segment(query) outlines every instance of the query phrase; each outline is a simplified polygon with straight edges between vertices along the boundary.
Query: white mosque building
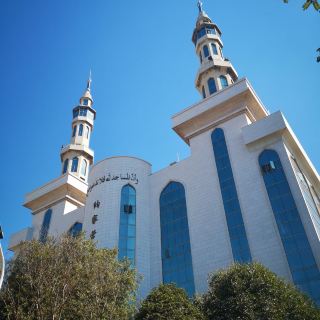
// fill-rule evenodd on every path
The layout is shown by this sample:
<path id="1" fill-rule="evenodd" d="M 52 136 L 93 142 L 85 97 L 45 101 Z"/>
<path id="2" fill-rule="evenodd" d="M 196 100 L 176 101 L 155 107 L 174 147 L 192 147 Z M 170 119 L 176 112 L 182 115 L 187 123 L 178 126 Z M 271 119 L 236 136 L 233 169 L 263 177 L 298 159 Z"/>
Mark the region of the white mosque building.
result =
<path id="1" fill-rule="evenodd" d="M 202 100 L 172 116 L 172 128 L 190 148 L 191 156 L 154 173 L 148 161 L 128 156 L 114 156 L 94 164 L 94 153 L 90 146 L 96 112 L 93 106 L 90 79 L 78 106 L 73 109 L 71 143 L 61 149 L 61 175 L 26 195 L 24 206 L 30 209 L 33 217 L 32 226 L 12 235 L 9 246 L 15 252 L 22 241 L 34 238 L 43 241 L 49 236 L 55 237 L 67 232 L 75 235 L 82 229 L 89 238 L 94 239 L 99 247 L 119 248 L 119 258 L 128 257 L 143 277 L 140 289 L 140 298 L 145 297 L 151 289 L 161 283 L 173 282 L 187 291 L 189 295 L 206 291 L 208 274 L 237 262 L 258 261 L 308 294 L 316 303 L 320 305 L 320 182 L 319 175 L 281 112 L 269 113 L 246 78 L 239 79 L 235 69 L 229 60 L 224 57 L 220 30 L 204 11 L 199 1 L 199 12 L 192 38 L 200 64 L 195 83 L 197 89 L 202 96 Z"/>

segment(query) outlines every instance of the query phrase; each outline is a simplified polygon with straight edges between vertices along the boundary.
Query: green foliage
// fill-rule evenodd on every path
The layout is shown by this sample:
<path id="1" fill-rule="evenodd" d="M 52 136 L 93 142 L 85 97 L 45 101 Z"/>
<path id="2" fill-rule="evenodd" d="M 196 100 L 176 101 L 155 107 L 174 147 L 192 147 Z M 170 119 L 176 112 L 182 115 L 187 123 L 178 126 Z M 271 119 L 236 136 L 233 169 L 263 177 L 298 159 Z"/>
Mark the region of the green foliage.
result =
<path id="1" fill-rule="evenodd" d="M 118 262 L 117 257 L 117 250 L 97 249 L 94 242 L 87 240 L 82 235 L 75 238 L 64 236 L 58 240 L 50 239 L 44 244 L 37 241 L 24 242 L 15 258 L 8 263 L 7 278 L 0 296 L 0 319 L 28 320 L 40 319 L 62 319 L 66 320 L 73 319 L 128 319 L 133 312 L 134 306 L 136 285 L 136 272 L 130 267 L 129 262 Z"/>
<path id="2" fill-rule="evenodd" d="M 204 318 L 199 309 L 192 302 L 188 297 L 186 293 L 183 289 L 178 288 L 173 284 L 164 284 L 166 285 L 161 285 L 153 290 L 143 302 L 139 311 L 135 318 L 137 320 L 200 320 L 204 319 Z"/>
<path id="3" fill-rule="evenodd" d="M 319 311 L 307 297 L 295 289 L 292 285 L 288 284 L 279 278 L 273 273 L 260 264 L 254 263 L 244 265 L 236 264 L 225 270 L 220 271 L 210 276 L 208 292 L 202 296 L 202 309 L 208 320 L 233 320 L 237 319 L 248 320 L 313 320 L 320 319 L 320 315 Z"/>
<path id="4" fill-rule="evenodd" d="M 304 11 L 305 10 L 308 9 L 311 5 L 312 3 L 313 8 L 317 11 L 319 11 L 320 9 L 320 5 L 318 1 L 319 0 L 307 0 L 303 5 L 302 7 Z M 285 2 L 283 3 L 287 3 L 290 1 L 288 0 L 282 0 Z"/>

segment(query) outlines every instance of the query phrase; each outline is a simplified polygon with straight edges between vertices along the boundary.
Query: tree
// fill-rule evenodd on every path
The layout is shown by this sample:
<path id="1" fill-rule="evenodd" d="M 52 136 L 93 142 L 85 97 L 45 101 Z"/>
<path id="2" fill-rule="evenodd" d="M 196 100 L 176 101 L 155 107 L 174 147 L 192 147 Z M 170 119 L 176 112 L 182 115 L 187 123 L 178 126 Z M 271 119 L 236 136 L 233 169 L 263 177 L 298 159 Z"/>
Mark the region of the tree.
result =
<path id="1" fill-rule="evenodd" d="M 135 318 L 137 320 L 200 320 L 204 318 L 200 311 L 192 302 L 188 297 L 185 291 L 177 287 L 173 284 L 161 284 L 160 286 L 152 290 L 148 297 L 143 301 L 139 311 Z"/>
<path id="2" fill-rule="evenodd" d="M 64 235 L 60 240 L 49 239 L 44 243 L 35 240 L 23 243 L 16 257 L 9 262 L 3 290 L 0 294 L 0 319 L 28 320 L 85 319 L 128 319 L 135 309 L 136 273 L 130 266 L 129 261 L 117 261 L 117 250 L 97 249 L 93 241 L 84 239 L 84 234 L 75 237 Z"/>
<path id="3" fill-rule="evenodd" d="M 305 295 L 296 290 L 294 286 L 285 282 L 279 278 L 273 273 L 260 264 L 254 263 L 245 265 L 236 264 L 225 270 L 220 271 L 210 276 L 208 292 L 203 295 L 201 303 L 202 309 L 208 320 L 230 320 L 238 319 L 253 320 L 257 319 L 264 320 L 313 320 L 320 319 L 320 312 Z"/>
<path id="4" fill-rule="evenodd" d="M 320 9 L 320 5 L 318 1 L 319 0 L 306 0 L 308 1 L 304 2 L 303 7 L 302 5 L 303 9 L 304 10 L 308 9 L 311 5 L 312 3 L 312 5 L 316 11 L 319 11 Z M 290 1 L 288 0 L 282 0 L 286 3 L 287 3 Z"/>

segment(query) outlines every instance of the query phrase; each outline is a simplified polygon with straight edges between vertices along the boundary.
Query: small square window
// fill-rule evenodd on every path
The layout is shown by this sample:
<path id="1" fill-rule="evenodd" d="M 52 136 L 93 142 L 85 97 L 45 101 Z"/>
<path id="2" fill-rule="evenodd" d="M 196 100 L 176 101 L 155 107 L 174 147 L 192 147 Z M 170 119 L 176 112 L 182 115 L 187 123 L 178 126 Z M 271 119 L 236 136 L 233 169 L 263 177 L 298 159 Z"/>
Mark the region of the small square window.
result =
<path id="1" fill-rule="evenodd" d="M 132 205 L 124 205 L 124 212 L 130 214 L 133 212 L 133 208 Z"/>

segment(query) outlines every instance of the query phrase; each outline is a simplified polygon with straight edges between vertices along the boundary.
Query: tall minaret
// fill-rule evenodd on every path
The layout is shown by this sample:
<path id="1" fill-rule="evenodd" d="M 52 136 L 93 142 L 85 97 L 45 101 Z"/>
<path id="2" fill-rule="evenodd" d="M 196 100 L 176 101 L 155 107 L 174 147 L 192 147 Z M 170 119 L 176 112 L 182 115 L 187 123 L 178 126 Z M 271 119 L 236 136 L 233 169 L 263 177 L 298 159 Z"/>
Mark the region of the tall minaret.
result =
<path id="1" fill-rule="evenodd" d="M 91 91 L 91 72 L 88 80 L 86 89 L 79 102 L 79 105 L 73 109 L 73 114 L 71 138 L 70 144 L 63 147 L 60 154 L 62 165 L 62 174 L 69 172 L 86 182 L 87 182 L 89 167 L 93 162 L 94 156 L 94 152 L 89 147 L 90 140 L 94 125 L 94 121 L 96 116 L 96 111 L 92 108 L 93 102 Z"/>
<path id="2" fill-rule="evenodd" d="M 197 55 L 199 56 L 200 62 L 200 67 L 196 77 L 195 84 L 198 91 L 199 91 L 203 98 L 205 98 L 230 85 L 238 79 L 237 73 L 228 59 L 224 58 L 222 50 L 223 46 L 221 39 L 221 32 L 217 25 L 212 22 L 208 15 L 204 12 L 202 2 L 198 0 L 199 15 L 196 23 L 196 27 L 193 33 L 192 40 L 195 46 Z"/>

